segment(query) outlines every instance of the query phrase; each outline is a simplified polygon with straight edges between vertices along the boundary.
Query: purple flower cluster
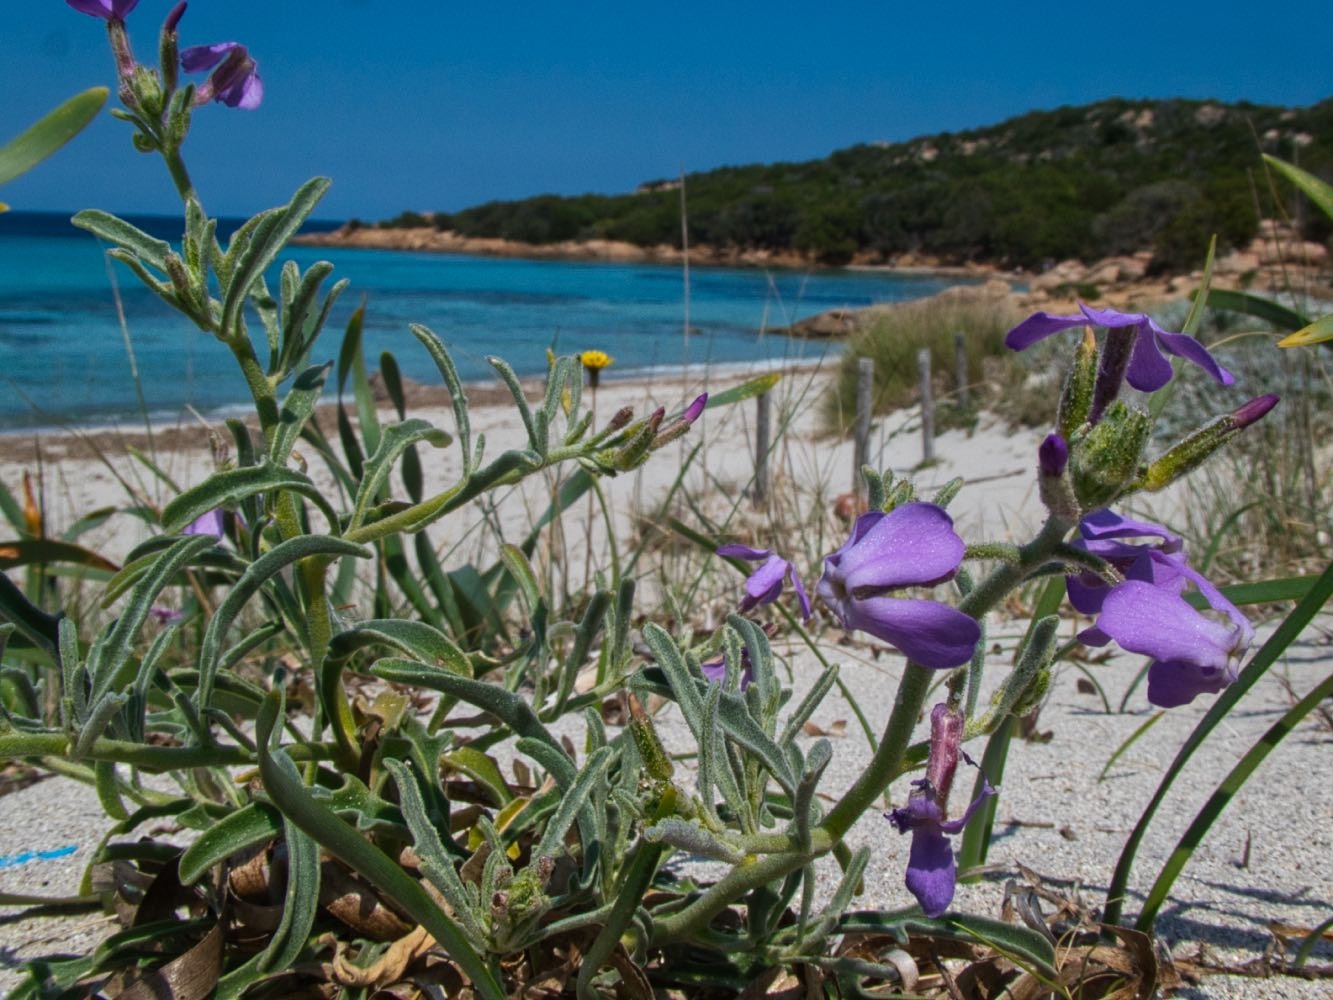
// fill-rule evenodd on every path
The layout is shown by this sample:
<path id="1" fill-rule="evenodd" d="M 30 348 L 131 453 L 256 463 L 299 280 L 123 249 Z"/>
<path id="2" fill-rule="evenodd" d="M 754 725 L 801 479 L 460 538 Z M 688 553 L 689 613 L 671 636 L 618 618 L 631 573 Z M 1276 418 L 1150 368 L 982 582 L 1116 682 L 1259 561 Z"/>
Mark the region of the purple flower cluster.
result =
<path id="1" fill-rule="evenodd" d="M 180 55 L 181 67 L 188 73 L 212 71 L 209 77 L 196 89 L 194 104 L 201 105 L 215 100 L 228 106 L 248 110 L 258 107 L 263 97 L 263 85 L 254 60 L 243 45 L 235 42 L 225 42 L 186 48 Z M 137 7 L 138 0 L 66 0 L 67 4 L 77 11 L 106 20 L 112 29 L 114 43 L 118 45 L 117 60 L 122 76 L 133 70 L 134 65 L 125 36 L 123 20 Z M 170 12 L 164 26 L 165 35 L 171 39 L 171 52 L 175 51 L 175 32 L 187 5 L 183 2 L 177 4 Z"/>
<path id="2" fill-rule="evenodd" d="M 1254 631 L 1243 614 L 1187 562 L 1180 538 L 1160 525 L 1126 519 L 1106 509 L 1088 514 L 1080 524 L 1080 539 L 1074 544 L 1110 563 L 1126 579 L 1114 587 L 1087 571 L 1066 578 L 1069 601 L 1078 611 L 1097 618 L 1095 625 L 1079 634 L 1084 644 L 1102 646 L 1113 640 L 1124 649 L 1152 657 L 1148 678 L 1148 700 L 1157 707 L 1168 708 L 1190 703 L 1199 694 L 1219 692 L 1236 679 L 1239 662 L 1253 640 Z M 1212 611 L 1211 617 L 1197 610 L 1181 596 L 1192 582 Z"/>

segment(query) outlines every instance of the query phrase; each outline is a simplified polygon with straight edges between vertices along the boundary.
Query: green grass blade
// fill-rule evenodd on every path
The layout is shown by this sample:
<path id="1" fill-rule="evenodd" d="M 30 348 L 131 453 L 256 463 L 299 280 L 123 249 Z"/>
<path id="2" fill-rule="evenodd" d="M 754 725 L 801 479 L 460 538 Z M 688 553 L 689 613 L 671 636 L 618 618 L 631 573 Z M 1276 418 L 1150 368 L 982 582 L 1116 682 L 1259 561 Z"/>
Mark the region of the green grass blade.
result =
<path id="1" fill-rule="evenodd" d="M 1150 889 L 1136 924 L 1137 930 L 1149 932 L 1175 881 L 1215 821 L 1255 770 L 1288 734 L 1298 724 L 1325 699 L 1333 695 L 1333 674 L 1330 674 L 1267 730 L 1225 777 L 1185 831 Z"/>
<path id="2" fill-rule="evenodd" d="M 1293 183 L 1328 217 L 1333 221 L 1333 186 L 1319 178 L 1293 165 L 1266 154 L 1262 157 L 1266 163 Z"/>
<path id="3" fill-rule="evenodd" d="M 1212 731 L 1252 686 L 1260 679 L 1333 595 L 1333 564 L 1329 565 L 1314 585 L 1242 671 L 1236 681 L 1223 691 L 1180 749 L 1125 844 L 1116 865 L 1108 891 L 1104 923 L 1120 924 L 1129 875 L 1139 846 L 1168 791 L 1186 764 Z"/>
<path id="4" fill-rule="evenodd" d="M 1298 312 L 1268 299 L 1243 292 L 1212 288 L 1207 292 L 1207 304 L 1213 308 L 1241 313 L 1263 320 L 1284 331 L 1296 331 L 1309 324 L 1309 318 Z"/>
<path id="5" fill-rule="evenodd" d="M 1159 710 L 1138 727 L 1134 731 L 1112 754 L 1099 774 L 1097 780 L 1098 784 L 1104 780 L 1109 771 L 1116 761 L 1140 738 L 1164 716 L 1166 710 Z"/>

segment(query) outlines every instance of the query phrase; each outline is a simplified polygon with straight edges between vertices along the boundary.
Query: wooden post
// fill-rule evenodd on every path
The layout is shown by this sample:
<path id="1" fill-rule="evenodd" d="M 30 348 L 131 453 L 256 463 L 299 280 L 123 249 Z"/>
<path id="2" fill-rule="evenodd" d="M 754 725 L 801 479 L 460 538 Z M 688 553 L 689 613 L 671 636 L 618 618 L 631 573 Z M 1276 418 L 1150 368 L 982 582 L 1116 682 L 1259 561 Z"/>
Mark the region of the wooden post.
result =
<path id="1" fill-rule="evenodd" d="M 966 335 L 962 332 L 956 332 L 954 336 L 956 391 L 957 405 L 960 410 L 966 411 L 968 407 L 968 369 L 966 349 Z"/>
<path id="2" fill-rule="evenodd" d="M 928 348 L 920 348 L 917 359 L 920 381 L 923 464 L 928 464 L 934 461 L 934 408 L 931 381 L 931 356 Z"/>
<path id="3" fill-rule="evenodd" d="M 853 480 L 852 489 L 858 496 L 865 496 L 866 486 L 860 471 L 869 459 L 869 439 L 874 383 L 875 366 L 873 359 L 863 357 L 858 360 L 858 369 L 854 434 Z"/>
<path id="4" fill-rule="evenodd" d="M 768 457 L 770 446 L 770 428 L 771 400 L 768 391 L 756 396 L 756 414 L 755 475 L 753 491 L 753 499 L 756 506 L 760 506 L 765 501 L 768 487 Z"/>

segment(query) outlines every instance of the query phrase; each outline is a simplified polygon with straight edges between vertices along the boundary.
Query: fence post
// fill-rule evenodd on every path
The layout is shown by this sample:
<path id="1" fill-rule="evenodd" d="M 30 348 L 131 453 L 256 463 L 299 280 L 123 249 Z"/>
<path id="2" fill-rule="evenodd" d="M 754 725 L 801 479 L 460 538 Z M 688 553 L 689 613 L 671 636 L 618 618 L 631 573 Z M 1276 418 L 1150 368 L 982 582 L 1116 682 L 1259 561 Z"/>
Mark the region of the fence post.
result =
<path id="1" fill-rule="evenodd" d="M 856 402 L 856 415 L 854 429 L 854 450 L 852 476 L 852 491 L 859 496 L 865 496 L 866 486 L 860 471 L 869 459 L 869 439 L 874 382 L 875 366 L 874 359 L 863 357 L 858 359 Z"/>
<path id="2" fill-rule="evenodd" d="M 962 411 L 966 411 L 968 407 L 968 370 L 966 348 L 966 335 L 962 332 L 955 332 L 954 337 L 955 359 L 955 371 L 958 408 Z"/>
<path id="3" fill-rule="evenodd" d="M 770 410 L 771 402 L 769 392 L 763 392 L 756 397 L 755 476 L 753 491 L 753 500 L 757 507 L 765 501 L 768 488 L 768 457 L 770 446 Z"/>
<path id="4" fill-rule="evenodd" d="M 934 461 L 934 406 L 931 382 L 931 356 L 928 348 L 920 348 L 917 358 L 920 381 L 923 464 L 928 464 Z"/>

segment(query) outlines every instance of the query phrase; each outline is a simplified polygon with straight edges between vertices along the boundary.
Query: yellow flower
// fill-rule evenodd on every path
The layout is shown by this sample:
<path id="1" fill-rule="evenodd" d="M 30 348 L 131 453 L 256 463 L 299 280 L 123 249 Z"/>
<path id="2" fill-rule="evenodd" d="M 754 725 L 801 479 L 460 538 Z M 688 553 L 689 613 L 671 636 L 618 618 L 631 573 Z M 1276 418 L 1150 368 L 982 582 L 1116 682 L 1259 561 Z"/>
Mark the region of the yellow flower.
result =
<path id="1" fill-rule="evenodd" d="M 590 371 L 598 371 L 611 365 L 614 359 L 602 350 L 586 350 L 579 355 L 580 362 L 584 368 Z"/>

